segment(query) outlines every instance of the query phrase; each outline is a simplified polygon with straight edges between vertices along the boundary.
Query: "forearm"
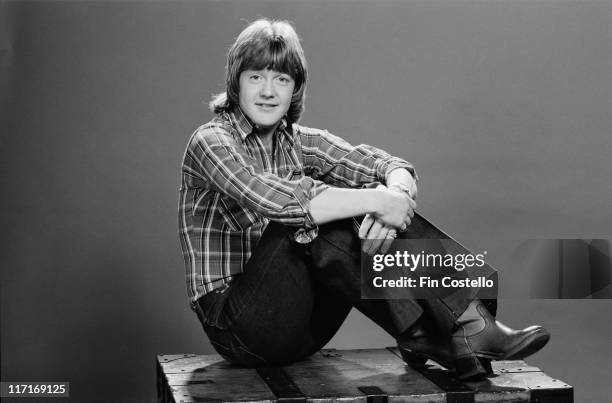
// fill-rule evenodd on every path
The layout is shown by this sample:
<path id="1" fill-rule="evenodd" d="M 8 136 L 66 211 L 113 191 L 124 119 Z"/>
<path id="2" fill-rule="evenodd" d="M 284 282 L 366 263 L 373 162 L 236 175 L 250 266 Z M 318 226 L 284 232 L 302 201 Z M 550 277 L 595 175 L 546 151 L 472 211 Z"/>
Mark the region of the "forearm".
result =
<path id="1" fill-rule="evenodd" d="M 315 197 L 310 202 L 310 214 L 314 222 L 318 225 L 333 221 L 351 217 L 364 215 L 370 213 L 374 213 L 380 209 L 379 205 L 381 198 L 380 192 L 374 189 L 357 189 L 329 188 Z"/>
<path id="2" fill-rule="evenodd" d="M 402 168 L 397 168 L 388 173 L 386 178 L 386 182 L 387 186 L 391 186 L 394 184 L 400 184 L 405 186 L 410 189 L 411 195 L 415 199 L 417 192 L 416 178 L 406 169 Z"/>

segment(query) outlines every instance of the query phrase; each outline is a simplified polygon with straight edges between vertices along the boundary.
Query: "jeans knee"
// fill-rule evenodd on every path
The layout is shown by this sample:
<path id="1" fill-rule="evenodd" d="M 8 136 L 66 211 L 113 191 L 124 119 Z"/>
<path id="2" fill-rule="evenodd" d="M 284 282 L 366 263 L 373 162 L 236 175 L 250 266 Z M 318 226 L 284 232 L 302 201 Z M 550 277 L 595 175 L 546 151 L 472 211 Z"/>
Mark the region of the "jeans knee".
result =
<path id="1" fill-rule="evenodd" d="M 357 232 L 356 222 L 352 219 L 346 219 L 332 222 L 321 226 L 319 232 L 318 238 L 325 241 L 328 245 L 332 245 L 334 248 L 339 249 L 349 254 L 359 253 L 360 247 L 360 241 Z"/>

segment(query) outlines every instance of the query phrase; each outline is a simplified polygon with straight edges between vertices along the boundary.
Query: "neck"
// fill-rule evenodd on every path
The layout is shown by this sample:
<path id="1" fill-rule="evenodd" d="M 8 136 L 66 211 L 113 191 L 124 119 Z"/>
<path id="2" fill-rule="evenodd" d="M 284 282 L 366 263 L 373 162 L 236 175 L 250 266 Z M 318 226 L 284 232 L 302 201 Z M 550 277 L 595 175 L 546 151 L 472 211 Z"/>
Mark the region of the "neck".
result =
<path id="1" fill-rule="evenodd" d="M 256 126 L 254 129 L 255 134 L 265 143 L 263 144 L 270 144 L 272 143 L 273 135 L 275 132 L 278 126 L 278 124 L 275 125 L 270 127 L 264 127 Z"/>

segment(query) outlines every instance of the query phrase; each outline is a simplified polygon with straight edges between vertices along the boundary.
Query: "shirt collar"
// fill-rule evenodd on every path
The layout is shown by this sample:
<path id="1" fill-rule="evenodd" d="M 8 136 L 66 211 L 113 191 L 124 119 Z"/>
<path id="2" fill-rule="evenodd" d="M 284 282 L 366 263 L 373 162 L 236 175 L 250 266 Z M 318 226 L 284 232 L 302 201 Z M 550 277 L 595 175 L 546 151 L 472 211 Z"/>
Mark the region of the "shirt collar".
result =
<path id="1" fill-rule="evenodd" d="M 249 118 L 245 115 L 240 107 L 236 106 L 229 113 L 231 120 L 236 124 L 234 124 L 242 140 L 245 141 L 246 137 L 252 133 L 254 129 L 254 125 Z M 283 117 L 280 122 L 279 126 L 277 128 L 276 133 L 280 132 L 284 134 L 290 138 L 289 134 L 287 133 L 286 129 L 288 125 L 286 119 Z"/>

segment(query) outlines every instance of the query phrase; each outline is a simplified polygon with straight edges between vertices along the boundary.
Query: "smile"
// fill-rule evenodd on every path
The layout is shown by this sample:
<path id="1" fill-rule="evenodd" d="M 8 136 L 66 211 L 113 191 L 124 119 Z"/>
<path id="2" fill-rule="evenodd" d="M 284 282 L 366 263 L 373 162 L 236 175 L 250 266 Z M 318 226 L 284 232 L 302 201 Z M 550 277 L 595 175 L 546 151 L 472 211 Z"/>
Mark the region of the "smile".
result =
<path id="1" fill-rule="evenodd" d="M 261 109 L 265 110 L 269 110 L 273 109 L 278 105 L 272 104 L 258 103 L 254 104 Z"/>

